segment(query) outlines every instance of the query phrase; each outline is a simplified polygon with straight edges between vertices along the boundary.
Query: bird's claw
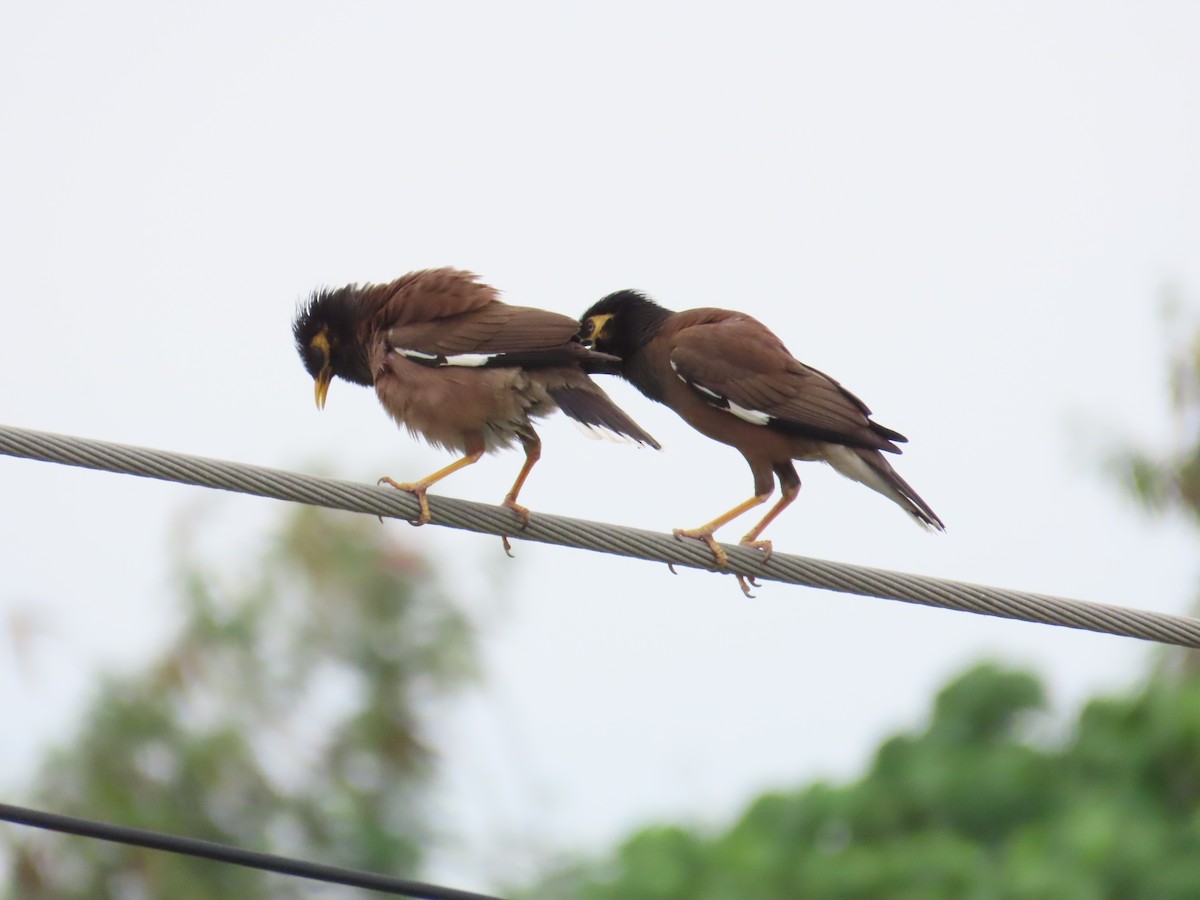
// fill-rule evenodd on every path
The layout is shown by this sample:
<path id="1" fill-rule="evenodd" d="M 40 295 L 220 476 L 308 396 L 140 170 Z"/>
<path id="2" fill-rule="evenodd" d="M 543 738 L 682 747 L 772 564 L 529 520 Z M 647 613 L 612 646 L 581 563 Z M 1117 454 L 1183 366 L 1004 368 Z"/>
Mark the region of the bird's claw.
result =
<path id="1" fill-rule="evenodd" d="M 765 566 L 771 559 L 773 554 L 773 543 L 769 540 L 751 540 L 743 539 L 738 546 L 765 551 L 762 562 Z"/>
<path id="2" fill-rule="evenodd" d="M 673 534 L 677 539 L 690 538 L 702 541 L 707 544 L 713 553 L 714 560 L 719 570 L 729 570 L 727 553 L 714 538 L 712 531 L 706 528 L 699 529 L 674 529 Z M 760 585 L 754 577 L 735 572 L 734 574 L 740 589 L 746 597 L 754 599 L 754 595 L 750 591 L 751 586 L 757 589 Z M 767 551 L 766 559 L 769 560 L 772 548 L 771 541 L 742 541 L 740 545 Z M 674 574 L 674 567 L 668 562 L 669 567 Z"/>
<path id="3" fill-rule="evenodd" d="M 676 529 L 672 530 L 676 539 L 690 538 L 702 541 L 708 545 L 713 554 L 715 563 L 718 569 L 728 569 L 728 558 L 725 551 L 714 538 L 712 530 L 702 529 Z"/>
<path id="4" fill-rule="evenodd" d="M 521 520 L 521 530 L 527 529 L 530 519 L 530 513 L 527 508 L 516 503 L 515 498 L 510 495 L 505 498 L 502 505 L 515 512 Z M 502 535 L 502 542 L 505 553 L 510 558 L 514 558 L 511 548 L 511 545 L 508 537 Z"/>
<path id="5" fill-rule="evenodd" d="M 530 520 L 530 511 L 526 508 L 516 503 L 515 498 L 510 497 L 505 498 L 502 505 L 512 510 L 521 518 L 522 522 L 522 531 L 528 527 Z"/>
<path id="6" fill-rule="evenodd" d="M 759 587 L 758 583 L 753 576 L 744 576 L 739 573 L 734 573 L 740 589 L 747 598 L 754 599 L 755 595 L 750 592 L 750 587 Z"/>
<path id="7" fill-rule="evenodd" d="M 409 520 L 412 525 L 417 527 L 427 524 L 431 519 L 431 513 L 427 498 L 427 487 L 418 483 L 403 483 L 397 482 L 387 476 L 383 476 L 377 481 L 378 485 L 386 484 L 398 490 L 404 491 L 414 495 L 418 501 L 420 510 L 418 518 L 414 520 Z"/>

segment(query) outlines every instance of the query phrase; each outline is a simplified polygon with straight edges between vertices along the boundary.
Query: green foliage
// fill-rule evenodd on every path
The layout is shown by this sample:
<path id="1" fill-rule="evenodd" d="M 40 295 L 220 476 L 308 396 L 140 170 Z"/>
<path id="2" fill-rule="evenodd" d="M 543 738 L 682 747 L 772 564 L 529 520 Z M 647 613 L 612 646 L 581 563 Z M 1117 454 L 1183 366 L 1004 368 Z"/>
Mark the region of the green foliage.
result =
<path id="1" fill-rule="evenodd" d="M 1156 518 L 1179 516 L 1200 528 L 1200 324 L 1194 320 L 1184 321 L 1183 306 L 1177 297 L 1168 297 L 1164 309 L 1164 321 L 1171 347 L 1167 367 L 1168 401 L 1175 428 L 1169 446 L 1163 450 L 1149 450 L 1126 441 L 1110 449 L 1105 458 L 1105 467 L 1112 480 L 1146 511 Z M 1162 651 L 1158 674 L 1189 678 L 1200 675 L 1200 651 L 1172 647 Z M 1193 598 L 1193 613 L 1200 616 L 1200 597 Z"/>
<path id="2" fill-rule="evenodd" d="M 759 796 L 729 830 L 713 836 L 679 827 L 645 829 L 625 841 L 608 861 L 565 866 L 524 896 L 541 899 L 571 897 L 590 900 L 776 900 L 787 897 L 815 900 L 1178 900 L 1196 897 L 1200 880 L 1200 682 L 1152 683 L 1136 696 L 1093 701 L 1081 713 L 1070 734 L 1054 744 L 1034 739 L 1047 726 L 1042 685 L 1031 675 L 984 665 L 964 673 L 939 693 L 927 728 L 885 741 L 861 780 L 842 786 L 816 783 L 795 792 Z"/>
<path id="3" fill-rule="evenodd" d="M 1164 316 L 1171 345 L 1167 368 L 1168 400 L 1176 431 L 1170 446 L 1163 451 L 1152 451 L 1128 443 L 1110 451 L 1107 458 L 1107 467 L 1114 480 L 1145 508 L 1154 514 L 1179 513 L 1200 526 L 1200 324 L 1182 321 L 1180 303 L 1168 303 Z"/>
<path id="4" fill-rule="evenodd" d="M 237 589 L 227 589 L 185 549 L 174 577 L 186 615 L 173 643 L 145 668 L 100 684 L 78 732 L 46 761 L 28 802 L 50 810 L 400 875 L 413 873 L 425 834 L 422 794 L 434 760 L 421 721 L 421 709 L 472 674 L 473 642 L 466 622 L 438 590 L 427 564 L 389 539 L 392 532 L 369 518 L 300 507 L 294 511 Z M 16 877 L 9 896 L 23 900 L 142 896 L 192 900 L 311 897 L 310 884 L 167 854 L 33 832 L 21 836 L 13 848 Z"/>

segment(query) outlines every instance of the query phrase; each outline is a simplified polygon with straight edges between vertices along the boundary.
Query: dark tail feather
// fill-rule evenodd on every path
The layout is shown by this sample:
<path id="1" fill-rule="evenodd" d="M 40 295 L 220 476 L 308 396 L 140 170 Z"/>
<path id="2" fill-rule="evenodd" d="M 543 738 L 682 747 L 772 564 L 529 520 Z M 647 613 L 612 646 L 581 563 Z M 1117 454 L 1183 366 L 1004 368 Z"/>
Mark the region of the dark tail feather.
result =
<path id="1" fill-rule="evenodd" d="M 497 353 L 482 364 L 489 368 L 508 367 L 520 367 L 529 369 L 548 368 L 559 368 L 565 365 L 577 365 L 589 374 L 601 374 L 620 375 L 623 365 L 622 360 L 618 357 L 588 349 L 577 343 L 568 343 L 560 346 L 535 350 Z"/>
<path id="2" fill-rule="evenodd" d="M 838 447 L 828 452 L 827 461 L 840 473 L 873 489 L 897 503 L 921 525 L 930 530 L 945 531 L 944 524 L 932 509 L 892 467 L 879 451 L 850 447 Z"/>
<path id="3" fill-rule="evenodd" d="M 902 434 L 873 421 L 869 421 L 869 426 L 874 433 L 888 441 L 900 443 L 907 443 L 908 439 Z M 890 452 L 902 452 L 897 448 L 880 448 Z"/>
<path id="4" fill-rule="evenodd" d="M 630 438 L 638 443 L 661 449 L 660 444 L 611 401 L 598 385 L 589 382 L 585 385 L 573 385 L 550 388 L 549 393 L 562 411 L 572 419 L 588 427 L 601 429 Z"/>

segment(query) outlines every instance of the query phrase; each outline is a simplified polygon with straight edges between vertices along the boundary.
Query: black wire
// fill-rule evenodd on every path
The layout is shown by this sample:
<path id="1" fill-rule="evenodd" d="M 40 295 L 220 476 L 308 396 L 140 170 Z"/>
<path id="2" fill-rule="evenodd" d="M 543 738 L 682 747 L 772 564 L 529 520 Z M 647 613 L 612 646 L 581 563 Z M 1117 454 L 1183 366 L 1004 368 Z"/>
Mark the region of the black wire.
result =
<path id="1" fill-rule="evenodd" d="M 497 897 L 415 881 L 252 851 L 208 841 L 56 814 L 0 803 L 0 820 L 33 827 L 197 857 L 309 879 L 426 900 L 502 900 Z"/>

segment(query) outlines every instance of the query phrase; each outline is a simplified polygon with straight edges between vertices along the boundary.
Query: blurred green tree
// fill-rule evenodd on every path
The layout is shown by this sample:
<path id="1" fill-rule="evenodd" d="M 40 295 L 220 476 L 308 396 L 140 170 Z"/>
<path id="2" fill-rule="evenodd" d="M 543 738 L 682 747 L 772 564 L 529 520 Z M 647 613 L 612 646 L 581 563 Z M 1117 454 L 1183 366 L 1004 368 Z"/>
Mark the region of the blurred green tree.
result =
<path id="1" fill-rule="evenodd" d="M 1184 900 L 1200 896 L 1200 681 L 1157 681 L 1130 698 L 1095 700 L 1086 706 L 1064 740 L 1038 739 L 1049 731 L 1041 683 L 1032 675 L 983 664 L 955 679 L 938 694 L 929 725 L 922 731 L 897 736 L 883 743 L 862 779 L 842 786 L 818 782 L 789 793 L 770 793 L 753 800 L 738 821 L 724 833 L 710 834 L 679 826 L 646 828 L 629 837 L 604 861 L 563 864 L 539 885 L 520 893 L 528 900 L 781 900 Z"/>
<path id="2" fill-rule="evenodd" d="M 1154 518 L 1181 517 L 1200 530 L 1200 324 L 1188 318 L 1185 305 L 1177 290 L 1167 291 L 1163 317 L 1168 344 L 1167 393 L 1173 428 L 1171 440 L 1165 448 L 1151 450 L 1125 439 L 1109 451 L 1105 460 L 1107 470 L 1119 486 Z M 1163 652 L 1161 672 L 1180 677 L 1192 677 L 1200 673 L 1200 652 L 1179 648 L 1171 648 Z M 1193 603 L 1193 614 L 1200 614 L 1200 592 L 1199 588 Z"/>
<path id="3" fill-rule="evenodd" d="M 173 642 L 143 670 L 102 681 L 77 733 L 47 758 L 27 800 L 40 808 L 411 877 L 428 835 L 422 797 L 435 762 L 423 719 L 428 706 L 474 673 L 474 642 L 466 619 L 443 595 L 427 562 L 405 549 L 371 518 L 298 506 L 234 590 L 222 586 L 229 574 L 206 570 L 189 538 L 176 554 L 175 577 L 185 615 Z M 15 900 L 136 897 L 194 900 L 310 897 L 311 883 L 152 851 L 31 831 L 20 833 L 9 848 L 13 874 L 7 895 Z"/>
<path id="4" fill-rule="evenodd" d="M 1155 451 L 1126 444 L 1110 452 L 1108 462 L 1110 471 L 1129 494 L 1151 512 L 1157 514 L 1183 514 L 1200 527 L 1200 325 L 1186 321 L 1181 303 L 1176 298 L 1165 303 L 1163 319 L 1170 344 L 1167 374 L 1169 408 L 1175 425 L 1175 432 L 1170 445 L 1165 450 Z"/>

